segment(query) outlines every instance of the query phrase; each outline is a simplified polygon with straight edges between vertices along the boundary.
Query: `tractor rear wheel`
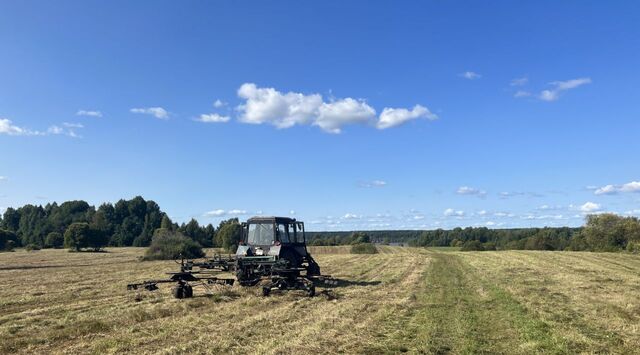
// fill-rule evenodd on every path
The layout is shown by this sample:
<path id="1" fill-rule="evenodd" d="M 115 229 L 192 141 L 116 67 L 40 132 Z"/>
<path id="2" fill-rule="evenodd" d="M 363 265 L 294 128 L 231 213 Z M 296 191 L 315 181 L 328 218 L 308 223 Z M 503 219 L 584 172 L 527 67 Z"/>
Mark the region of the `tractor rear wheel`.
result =
<path id="1" fill-rule="evenodd" d="M 179 299 L 185 298 L 183 297 L 185 296 L 184 291 L 185 291 L 183 285 L 178 285 L 173 288 L 173 294 L 174 298 Z"/>
<path id="2" fill-rule="evenodd" d="M 185 284 L 183 294 L 184 292 L 184 298 L 189 298 L 193 297 L 193 290 L 191 285 L 186 285 Z"/>

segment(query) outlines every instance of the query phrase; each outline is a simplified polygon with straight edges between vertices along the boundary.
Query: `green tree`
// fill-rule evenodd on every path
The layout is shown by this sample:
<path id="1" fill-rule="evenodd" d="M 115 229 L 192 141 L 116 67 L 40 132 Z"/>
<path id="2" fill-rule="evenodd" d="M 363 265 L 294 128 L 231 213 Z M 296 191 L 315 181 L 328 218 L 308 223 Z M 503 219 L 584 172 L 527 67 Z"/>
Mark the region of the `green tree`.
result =
<path id="1" fill-rule="evenodd" d="M 199 258 L 206 255 L 199 244 L 191 239 L 183 235 L 178 232 L 163 228 L 159 228 L 154 233 L 151 244 L 145 253 L 144 260 L 162 260 L 175 259 L 180 257 L 187 258 Z"/>
<path id="2" fill-rule="evenodd" d="M 63 247 L 64 243 L 64 237 L 61 233 L 57 232 L 49 232 L 45 239 L 45 247 L 54 248 L 59 248 Z"/>
<path id="3" fill-rule="evenodd" d="M 64 234 L 64 245 L 66 248 L 73 249 L 79 252 L 82 248 L 86 248 L 88 246 L 92 231 L 88 223 L 81 222 L 77 222 L 71 224 L 67 229 Z"/>
<path id="4" fill-rule="evenodd" d="M 242 232 L 241 227 L 237 218 L 234 218 L 229 220 L 221 222 L 220 226 L 216 232 L 216 238 L 224 249 L 230 252 L 235 252 L 240 241 L 242 236 Z"/>
<path id="5" fill-rule="evenodd" d="M 161 222 L 160 228 L 167 230 L 173 230 L 174 228 L 174 226 L 170 218 L 165 214 L 164 213 Z"/>

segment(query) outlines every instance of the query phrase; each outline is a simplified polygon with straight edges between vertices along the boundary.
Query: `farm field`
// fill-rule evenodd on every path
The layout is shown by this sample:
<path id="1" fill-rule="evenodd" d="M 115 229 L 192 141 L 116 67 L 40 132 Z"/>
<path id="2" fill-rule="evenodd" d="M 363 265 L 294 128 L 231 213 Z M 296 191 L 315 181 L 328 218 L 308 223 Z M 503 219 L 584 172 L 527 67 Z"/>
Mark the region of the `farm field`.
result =
<path id="1" fill-rule="evenodd" d="M 323 292 L 311 299 L 295 292 L 279 293 L 263 299 L 256 288 L 217 288 L 214 296 L 205 296 L 201 288 L 194 289 L 196 297 L 185 300 L 172 299 L 168 285 L 153 293 L 144 292 L 141 300 L 136 300 L 136 293 L 126 291 L 126 283 L 161 277 L 163 273 L 177 269 L 173 261 L 137 262 L 143 248 L 110 248 L 107 253 L 70 253 L 64 250 L 19 251 L 0 255 L 0 353 L 302 353 L 523 353 L 590 353 L 597 352 L 634 353 L 640 346 L 640 257 L 636 255 L 607 253 L 519 251 L 485 252 L 464 252 L 381 246 L 377 255 L 351 255 L 344 247 L 319 247 L 311 249 L 323 272 L 346 281 L 346 285 Z"/>

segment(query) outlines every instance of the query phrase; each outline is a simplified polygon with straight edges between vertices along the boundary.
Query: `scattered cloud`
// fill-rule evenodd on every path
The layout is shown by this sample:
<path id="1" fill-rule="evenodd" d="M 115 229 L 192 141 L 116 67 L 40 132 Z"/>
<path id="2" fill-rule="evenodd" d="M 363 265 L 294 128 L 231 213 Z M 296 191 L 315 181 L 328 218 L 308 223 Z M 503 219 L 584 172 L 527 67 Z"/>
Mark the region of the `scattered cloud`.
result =
<path id="1" fill-rule="evenodd" d="M 216 113 L 213 113 L 209 114 L 201 114 L 199 118 L 195 120 L 201 122 L 206 123 L 225 123 L 229 121 L 231 117 L 227 116 L 224 116 Z"/>
<path id="2" fill-rule="evenodd" d="M 601 210 L 601 205 L 597 203 L 591 202 L 586 202 L 586 203 L 580 206 L 579 208 L 581 212 L 587 213 L 599 211 Z"/>
<path id="3" fill-rule="evenodd" d="M 8 181 L 8 178 L 5 176 L 0 176 L 0 182 Z"/>
<path id="4" fill-rule="evenodd" d="M 219 99 L 217 99 L 213 104 L 213 105 L 215 108 L 219 108 L 224 107 L 228 105 L 227 103 Z"/>
<path id="5" fill-rule="evenodd" d="M 554 87 L 548 90 L 544 90 L 539 94 L 538 98 L 544 101 L 556 101 L 559 97 L 562 92 L 576 88 L 583 85 L 591 83 L 591 79 L 587 77 L 588 78 L 581 78 L 564 81 L 556 81 L 548 83 Z"/>
<path id="6" fill-rule="evenodd" d="M 620 185 L 606 185 L 595 189 L 594 192 L 595 195 L 610 195 L 619 193 L 630 192 L 640 192 L 640 181 L 633 181 L 628 183 Z"/>
<path id="7" fill-rule="evenodd" d="M 290 210 L 289 213 L 289 215 L 295 215 L 296 213 L 296 211 L 294 210 Z"/>
<path id="8" fill-rule="evenodd" d="M 373 180 L 371 181 L 360 182 L 358 185 L 361 187 L 366 188 L 368 188 L 383 187 L 387 185 L 387 182 L 382 180 Z"/>
<path id="9" fill-rule="evenodd" d="M 519 98 L 528 97 L 532 95 L 530 92 L 522 90 L 518 90 L 514 95 L 515 98 Z"/>
<path id="10" fill-rule="evenodd" d="M 92 110 L 78 110 L 76 113 L 76 115 L 81 116 L 98 117 L 98 118 L 103 116 L 101 112 L 100 111 Z"/>
<path id="11" fill-rule="evenodd" d="M 477 215 L 482 216 L 488 215 L 486 214 L 489 213 L 485 210 L 481 210 L 477 212 Z"/>
<path id="12" fill-rule="evenodd" d="M 293 92 L 284 93 L 272 88 L 260 88 L 252 83 L 244 83 L 238 90 L 237 95 L 246 101 L 235 108 L 240 113 L 238 118 L 240 122 L 251 124 L 269 124 L 281 129 L 289 128 L 298 125 L 310 125 L 317 126 L 325 132 L 337 134 L 342 132 L 344 126 L 354 124 L 370 124 L 380 129 L 393 127 L 412 119 L 423 117 L 434 120 L 437 116 L 433 114 L 425 107 L 417 105 L 411 110 L 399 108 L 384 108 L 380 118 L 376 121 L 376 110 L 363 99 L 349 98 L 324 100 L 321 94 L 305 94 Z"/>
<path id="13" fill-rule="evenodd" d="M 157 118 L 160 119 L 165 120 L 169 119 L 169 112 L 164 109 L 165 108 L 159 107 L 148 107 L 146 108 L 134 108 L 130 109 L 131 113 L 152 115 Z"/>
<path id="14" fill-rule="evenodd" d="M 63 126 L 67 127 L 68 128 L 84 128 L 84 125 L 80 123 L 75 123 L 63 122 Z"/>
<path id="15" fill-rule="evenodd" d="M 429 111 L 429 109 L 420 105 L 415 105 L 411 111 L 403 108 L 384 108 L 376 125 L 378 129 L 385 129 L 400 125 L 411 120 L 421 118 L 425 118 L 429 120 L 434 120 L 439 119 L 437 115 Z"/>
<path id="16" fill-rule="evenodd" d="M 460 73 L 459 76 L 466 79 L 471 80 L 473 80 L 481 78 L 481 75 L 472 71 L 465 71 L 467 72 Z"/>
<path id="17" fill-rule="evenodd" d="M 80 136 L 75 132 L 74 128 L 83 128 L 77 125 L 73 127 L 68 123 L 64 123 L 62 127 L 55 125 L 50 126 L 46 131 L 38 131 L 32 130 L 15 125 L 8 119 L 0 118 L 0 134 L 4 134 L 14 136 L 35 136 L 58 135 L 65 135 L 76 138 L 80 138 Z"/>
<path id="18" fill-rule="evenodd" d="M 462 217 L 465 215 L 464 211 L 460 210 L 455 210 L 451 208 L 448 208 L 443 212 L 444 216 L 448 217 L 451 216 Z"/>
<path id="19" fill-rule="evenodd" d="M 204 216 L 209 217 L 216 217 L 231 216 L 235 216 L 246 215 L 247 211 L 246 210 L 236 209 L 229 210 L 227 211 L 223 209 L 217 209 L 204 213 Z"/>
<path id="20" fill-rule="evenodd" d="M 473 195 L 477 196 L 482 197 L 486 196 L 487 192 L 483 190 L 478 189 L 467 186 L 460 186 L 456 191 L 457 194 L 462 195 Z"/>
<path id="21" fill-rule="evenodd" d="M 520 78 L 515 78 L 510 81 L 510 86 L 523 86 L 527 84 L 529 80 L 527 77 L 524 77 Z"/>
<path id="22" fill-rule="evenodd" d="M 346 213 L 343 217 L 343 219 L 352 220 L 356 219 L 360 219 L 362 217 L 358 215 L 350 213 Z"/>

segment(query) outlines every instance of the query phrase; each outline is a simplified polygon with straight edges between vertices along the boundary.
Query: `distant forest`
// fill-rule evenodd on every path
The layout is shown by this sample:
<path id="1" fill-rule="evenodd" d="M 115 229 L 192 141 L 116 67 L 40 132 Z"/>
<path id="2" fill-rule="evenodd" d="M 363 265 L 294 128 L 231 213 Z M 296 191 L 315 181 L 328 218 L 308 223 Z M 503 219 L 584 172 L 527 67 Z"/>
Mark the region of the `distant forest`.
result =
<path id="1" fill-rule="evenodd" d="M 68 201 L 61 204 L 51 203 L 44 205 L 28 205 L 18 208 L 8 208 L 0 218 L 0 250 L 11 247 L 30 246 L 37 248 L 62 246 L 62 236 L 73 223 L 84 223 L 109 246 L 149 246 L 155 231 L 160 228 L 178 232 L 205 247 L 228 247 L 231 242 L 224 243 L 225 237 L 219 231 L 229 222 L 237 223 L 237 219 L 224 220 L 216 227 L 211 224 L 201 225 L 194 219 L 180 225 L 171 221 L 155 202 L 138 196 L 130 200 L 121 199 L 114 204 L 105 203 L 96 208 L 83 201 Z M 584 227 L 494 229 L 466 227 L 449 230 L 402 230 L 380 231 L 312 232 L 306 232 L 309 245 L 342 245 L 358 243 L 364 240 L 384 244 L 394 243 L 422 247 L 456 246 L 464 250 L 498 250 L 509 249 L 554 250 L 637 251 L 640 245 L 640 223 L 636 217 L 624 217 L 611 214 L 589 215 Z"/>

